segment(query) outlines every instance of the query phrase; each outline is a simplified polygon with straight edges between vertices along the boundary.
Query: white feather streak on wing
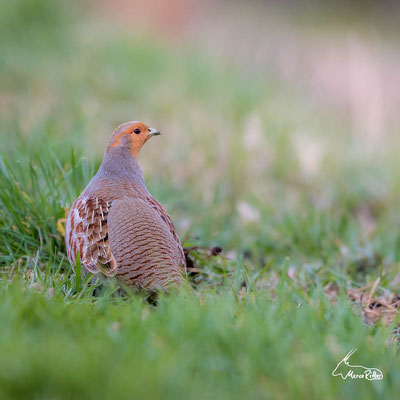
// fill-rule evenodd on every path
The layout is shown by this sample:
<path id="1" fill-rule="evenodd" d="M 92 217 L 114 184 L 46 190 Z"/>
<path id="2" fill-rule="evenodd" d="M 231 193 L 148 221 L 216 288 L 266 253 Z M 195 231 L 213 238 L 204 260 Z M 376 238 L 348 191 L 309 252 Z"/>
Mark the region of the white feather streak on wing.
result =
<path id="1" fill-rule="evenodd" d="M 107 203 L 100 198 L 96 197 L 79 197 L 71 208 L 70 212 L 67 219 L 66 230 L 66 238 L 67 252 L 71 265 L 75 263 L 77 250 L 79 251 L 82 264 L 90 271 L 94 273 L 101 271 L 112 276 L 115 265 L 110 249 L 108 241 L 108 226 L 107 222 L 108 210 Z"/>

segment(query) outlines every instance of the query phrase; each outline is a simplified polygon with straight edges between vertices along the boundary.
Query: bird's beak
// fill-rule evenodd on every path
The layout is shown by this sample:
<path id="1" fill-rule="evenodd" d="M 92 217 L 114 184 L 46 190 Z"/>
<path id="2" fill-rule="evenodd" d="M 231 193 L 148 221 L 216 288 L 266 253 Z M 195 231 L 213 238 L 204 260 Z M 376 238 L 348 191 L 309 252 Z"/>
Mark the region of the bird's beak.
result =
<path id="1" fill-rule="evenodd" d="M 153 137 L 151 136 L 156 136 L 161 134 L 158 130 L 153 128 L 149 128 L 148 138 Z"/>

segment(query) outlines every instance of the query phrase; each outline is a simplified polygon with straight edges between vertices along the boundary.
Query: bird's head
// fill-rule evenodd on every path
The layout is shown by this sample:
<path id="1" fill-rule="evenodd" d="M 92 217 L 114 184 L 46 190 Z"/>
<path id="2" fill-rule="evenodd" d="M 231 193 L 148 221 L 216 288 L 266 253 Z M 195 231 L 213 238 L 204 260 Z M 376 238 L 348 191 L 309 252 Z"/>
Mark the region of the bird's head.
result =
<path id="1" fill-rule="evenodd" d="M 142 122 L 136 121 L 132 121 L 120 125 L 114 130 L 107 148 L 107 152 L 114 148 L 119 147 L 123 147 L 130 150 L 129 151 L 132 157 L 136 157 L 143 146 L 152 136 L 160 135 L 160 133 L 157 129 L 151 128 L 146 125 Z"/>

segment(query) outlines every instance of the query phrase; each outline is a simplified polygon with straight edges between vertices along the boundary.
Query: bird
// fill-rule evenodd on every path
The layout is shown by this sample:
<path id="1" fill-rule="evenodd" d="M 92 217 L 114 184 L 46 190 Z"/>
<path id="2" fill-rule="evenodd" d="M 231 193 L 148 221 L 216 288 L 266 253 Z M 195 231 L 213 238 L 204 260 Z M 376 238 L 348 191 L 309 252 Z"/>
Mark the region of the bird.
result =
<path id="1" fill-rule="evenodd" d="M 72 266 L 76 266 L 78 255 L 84 271 L 107 277 L 114 277 L 119 281 L 134 289 L 152 291 L 165 290 L 183 283 L 186 272 L 186 263 L 183 248 L 171 218 L 160 203 L 152 197 L 146 186 L 144 175 L 138 163 L 138 155 L 142 147 L 151 137 L 160 135 L 159 131 L 139 121 L 132 121 L 119 125 L 112 133 L 101 164 L 96 174 L 73 204 L 69 210 L 65 226 L 65 240 L 68 259 Z"/>

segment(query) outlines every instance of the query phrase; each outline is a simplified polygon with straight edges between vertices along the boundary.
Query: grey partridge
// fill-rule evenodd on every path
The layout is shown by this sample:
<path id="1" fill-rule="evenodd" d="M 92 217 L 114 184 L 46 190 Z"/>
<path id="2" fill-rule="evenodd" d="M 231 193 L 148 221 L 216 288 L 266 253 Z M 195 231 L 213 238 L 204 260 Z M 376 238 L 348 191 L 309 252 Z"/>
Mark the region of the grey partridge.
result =
<path id="1" fill-rule="evenodd" d="M 152 290 L 164 289 L 182 282 L 186 268 L 186 264 L 182 246 L 171 219 L 159 202 L 152 197 L 147 189 L 143 173 L 138 163 L 137 156 L 144 143 L 153 136 L 160 134 L 158 130 L 150 128 L 141 122 L 133 121 L 121 125 L 113 132 L 99 170 L 69 210 L 65 230 L 65 238 L 68 257 L 71 264 L 75 264 L 78 251 L 82 267 L 93 273 L 101 273 L 107 276 L 114 276 L 131 287 Z"/>

